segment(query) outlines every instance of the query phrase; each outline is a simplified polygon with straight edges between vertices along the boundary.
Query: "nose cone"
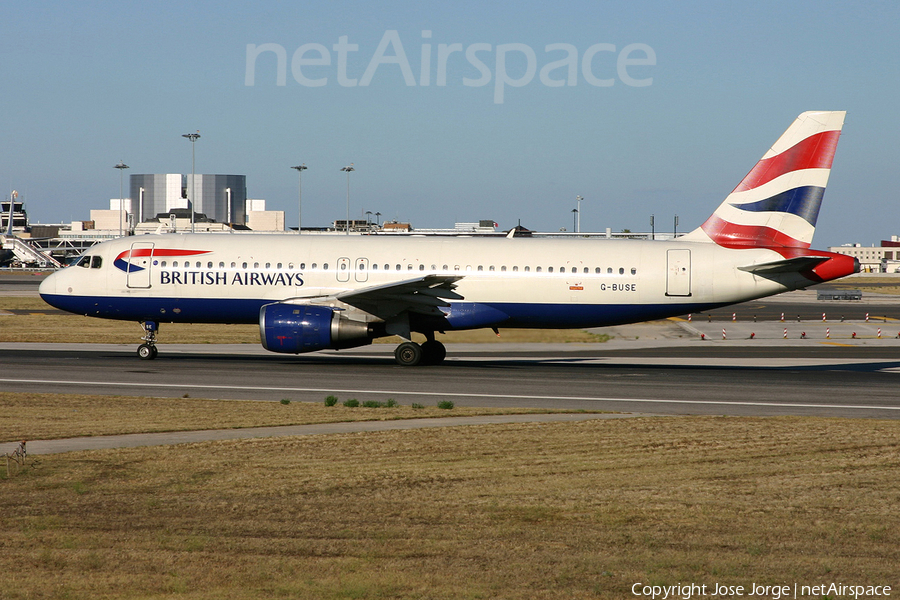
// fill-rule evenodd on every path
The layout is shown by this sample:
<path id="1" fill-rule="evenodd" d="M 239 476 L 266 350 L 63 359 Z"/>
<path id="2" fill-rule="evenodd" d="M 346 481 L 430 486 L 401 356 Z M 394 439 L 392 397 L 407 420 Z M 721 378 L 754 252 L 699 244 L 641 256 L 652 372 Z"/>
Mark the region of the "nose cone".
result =
<path id="1" fill-rule="evenodd" d="M 59 279 L 59 273 L 53 273 L 42 281 L 39 287 L 39 293 L 42 299 L 49 304 L 54 305 L 51 298 L 57 294 L 57 287 Z"/>

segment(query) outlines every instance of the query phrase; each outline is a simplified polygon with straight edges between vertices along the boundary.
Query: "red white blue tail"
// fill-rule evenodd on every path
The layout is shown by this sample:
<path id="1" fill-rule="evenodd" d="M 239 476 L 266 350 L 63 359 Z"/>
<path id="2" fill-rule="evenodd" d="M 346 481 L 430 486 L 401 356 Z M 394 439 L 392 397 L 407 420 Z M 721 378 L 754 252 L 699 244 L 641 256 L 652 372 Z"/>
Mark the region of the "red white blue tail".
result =
<path id="1" fill-rule="evenodd" d="M 680 239 L 687 241 L 711 241 L 726 248 L 810 248 L 819 211 L 846 113 L 842 111 L 815 111 L 801 114 L 702 226 Z"/>

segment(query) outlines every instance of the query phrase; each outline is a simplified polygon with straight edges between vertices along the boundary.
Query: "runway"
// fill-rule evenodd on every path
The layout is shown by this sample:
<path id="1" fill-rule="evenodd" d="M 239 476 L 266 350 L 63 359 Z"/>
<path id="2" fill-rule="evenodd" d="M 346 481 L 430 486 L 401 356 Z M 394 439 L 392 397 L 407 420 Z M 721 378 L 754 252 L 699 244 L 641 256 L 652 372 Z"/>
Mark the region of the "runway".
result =
<path id="1" fill-rule="evenodd" d="M 160 346 L 160 357 L 154 361 L 138 361 L 131 346 L 93 345 L 0 344 L 0 362 L 4 367 L 0 385 L 8 391 L 267 400 L 322 401 L 330 393 L 345 398 L 385 400 L 391 397 L 402 404 L 432 405 L 448 399 L 461 406 L 533 407 L 666 414 L 765 415 L 807 415 L 900 419 L 900 400 L 896 391 L 900 375 L 900 343 L 896 340 L 880 340 L 883 344 L 827 346 L 814 342 L 809 346 L 703 343 L 690 339 L 680 341 L 575 345 L 450 345 L 448 361 L 437 367 L 400 368 L 393 361 L 392 346 L 382 345 L 350 351 L 294 356 L 273 355 L 251 346 Z"/>
<path id="2" fill-rule="evenodd" d="M 900 419 L 900 398 L 896 391 L 900 369 L 900 303 L 897 298 L 875 293 L 862 302 L 815 302 L 815 291 L 800 291 L 691 316 L 691 321 L 645 324 L 597 330 L 615 334 L 615 339 L 605 344 L 448 344 L 448 359 L 442 366 L 405 368 L 395 365 L 392 346 L 378 344 L 360 349 L 295 356 L 273 355 L 254 345 L 176 345 L 161 343 L 159 360 L 138 361 L 132 345 L 0 343 L 0 387 L 12 391 L 266 400 L 321 401 L 328 395 L 431 405 L 448 398 L 458 405 L 531 407 L 667 414 L 763 415 L 807 415 Z M 40 276 L 6 275 L 0 282 L 26 294 L 35 292 Z"/>

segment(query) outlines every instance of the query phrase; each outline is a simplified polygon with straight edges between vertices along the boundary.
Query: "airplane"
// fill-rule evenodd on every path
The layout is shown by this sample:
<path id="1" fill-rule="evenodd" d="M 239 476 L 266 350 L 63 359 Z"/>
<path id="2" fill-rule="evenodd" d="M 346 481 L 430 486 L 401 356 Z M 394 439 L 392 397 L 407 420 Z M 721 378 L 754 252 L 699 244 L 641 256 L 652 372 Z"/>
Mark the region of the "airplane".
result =
<path id="1" fill-rule="evenodd" d="M 140 322 L 146 332 L 136 353 L 144 360 L 157 357 L 157 335 L 160 323 L 259 323 L 262 346 L 272 352 L 295 354 L 368 345 L 376 338 L 397 335 L 405 340 L 396 347 L 395 360 L 402 366 L 435 365 L 445 360 L 446 350 L 435 333 L 482 328 L 583 328 L 625 324 L 699 312 L 802 288 L 860 272 L 857 258 L 810 249 L 819 210 L 845 117 L 844 111 L 802 113 L 703 224 L 680 238 L 664 241 L 537 237 L 483 237 L 178 233 L 120 238 L 93 246 L 73 265 L 49 276 L 40 284 L 40 296 L 53 307 L 81 315 Z M 412 331 L 425 335 L 425 343 L 412 342 Z"/>

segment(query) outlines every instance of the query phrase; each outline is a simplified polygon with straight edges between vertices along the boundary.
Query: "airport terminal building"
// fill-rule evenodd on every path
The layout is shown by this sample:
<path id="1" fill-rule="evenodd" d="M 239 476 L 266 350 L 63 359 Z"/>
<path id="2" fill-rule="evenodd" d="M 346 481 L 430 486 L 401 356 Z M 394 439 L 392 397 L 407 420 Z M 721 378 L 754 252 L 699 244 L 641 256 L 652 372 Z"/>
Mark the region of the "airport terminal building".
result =
<path id="1" fill-rule="evenodd" d="M 189 209 L 192 201 L 194 213 L 203 213 L 216 222 L 244 224 L 247 222 L 246 205 L 247 196 L 246 187 L 246 175 L 203 174 L 135 174 L 130 176 L 130 197 L 138 224 L 175 209 Z"/>

